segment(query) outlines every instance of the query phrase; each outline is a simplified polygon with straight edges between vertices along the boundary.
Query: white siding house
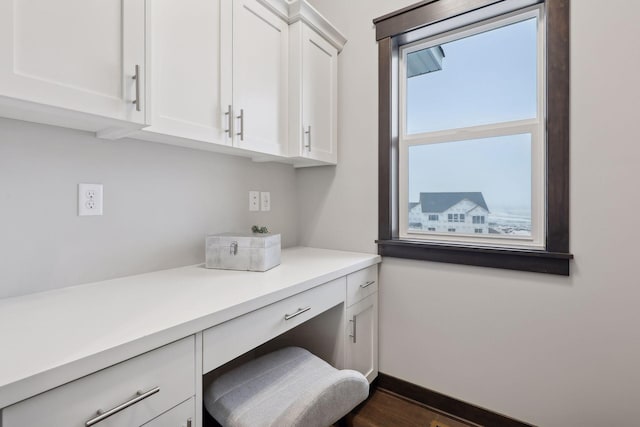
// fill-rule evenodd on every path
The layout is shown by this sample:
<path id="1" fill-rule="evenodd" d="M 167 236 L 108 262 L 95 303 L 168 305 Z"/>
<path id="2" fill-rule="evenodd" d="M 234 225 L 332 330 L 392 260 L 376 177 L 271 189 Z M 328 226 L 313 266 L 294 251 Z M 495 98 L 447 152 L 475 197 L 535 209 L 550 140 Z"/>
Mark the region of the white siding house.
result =
<path id="1" fill-rule="evenodd" d="M 420 194 L 420 201 L 409 203 L 409 229 L 442 233 L 452 232 L 466 234 L 489 234 L 488 219 L 489 210 L 481 192 L 426 192 Z"/>

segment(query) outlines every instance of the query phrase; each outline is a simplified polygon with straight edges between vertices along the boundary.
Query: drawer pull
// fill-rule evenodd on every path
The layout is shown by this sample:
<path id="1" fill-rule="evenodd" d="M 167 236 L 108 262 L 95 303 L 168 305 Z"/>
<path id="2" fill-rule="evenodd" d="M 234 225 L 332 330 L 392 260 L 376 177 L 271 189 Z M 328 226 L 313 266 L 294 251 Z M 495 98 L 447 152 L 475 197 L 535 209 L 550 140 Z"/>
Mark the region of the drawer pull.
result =
<path id="1" fill-rule="evenodd" d="M 232 106 L 228 104 L 228 111 L 223 114 L 227 116 L 228 122 L 228 127 L 225 131 L 229 136 L 231 139 L 233 130 L 232 128 L 233 126 L 233 116 Z"/>
<path id="2" fill-rule="evenodd" d="M 100 410 L 98 412 L 98 416 L 95 417 L 87 421 L 85 424 L 86 427 L 90 427 L 119 412 L 159 392 L 161 388 L 155 387 L 145 392 L 138 391 L 136 397 L 109 410 L 104 412 Z"/>
<path id="3" fill-rule="evenodd" d="M 135 73 L 133 77 L 132 77 L 135 82 L 135 99 L 132 103 L 136 106 L 136 111 L 141 111 L 141 107 L 140 86 L 140 69 L 139 65 L 135 65 Z"/>
<path id="4" fill-rule="evenodd" d="M 240 141 L 244 141 L 244 113 L 243 109 L 240 109 L 240 115 L 236 117 L 236 118 L 240 120 L 240 132 L 236 133 L 237 136 L 240 136 Z"/>
<path id="5" fill-rule="evenodd" d="M 365 283 L 360 285 L 360 288 L 364 288 L 363 289 L 368 287 L 369 286 L 374 284 L 375 283 L 375 279 L 374 281 L 369 281 Z"/>
<path id="6" fill-rule="evenodd" d="M 305 146 L 305 148 L 309 151 L 311 151 L 311 125 L 309 125 L 308 128 L 309 129 L 303 132 L 308 135 L 308 142 Z"/>
<path id="7" fill-rule="evenodd" d="M 358 342 L 356 340 L 357 322 L 357 317 L 354 315 L 352 319 L 348 320 L 353 324 L 352 334 L 348 335 L 352 338 L 353 342 L 354 343 Z"/>
<path id="8" fill-rule="evenodd" d="M 295 313 L 289 314 L 285 314 L 284 318 L 285 320 L 289 320 L 311 309 L 311 306 L 308 306 L 304 308 L 299 308 Z"/>

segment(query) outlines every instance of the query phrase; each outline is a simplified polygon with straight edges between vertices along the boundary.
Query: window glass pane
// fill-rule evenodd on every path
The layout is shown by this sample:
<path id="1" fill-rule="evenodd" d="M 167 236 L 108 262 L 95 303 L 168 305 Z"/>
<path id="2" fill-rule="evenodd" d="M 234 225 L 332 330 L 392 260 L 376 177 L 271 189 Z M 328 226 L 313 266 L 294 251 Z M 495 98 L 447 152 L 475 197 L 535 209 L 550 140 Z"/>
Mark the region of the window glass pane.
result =
<path id="1" fill-rule="evenodd" d="M 537 57 L 536 18 L 526 20 L 440 45 L 407 54 L 406 109 L 407 133 L 411 134 L 531 118 L 536 118 Z"/>
<path id="2" fill-rule="evenodd" d="M 503 235 L 531 237 L 531 134 L 514 135 L 434 144 L 417 145 L 408 147 L 409 232 L 426 232 L 466 234 L 488 234 L 495 238 Z"/>

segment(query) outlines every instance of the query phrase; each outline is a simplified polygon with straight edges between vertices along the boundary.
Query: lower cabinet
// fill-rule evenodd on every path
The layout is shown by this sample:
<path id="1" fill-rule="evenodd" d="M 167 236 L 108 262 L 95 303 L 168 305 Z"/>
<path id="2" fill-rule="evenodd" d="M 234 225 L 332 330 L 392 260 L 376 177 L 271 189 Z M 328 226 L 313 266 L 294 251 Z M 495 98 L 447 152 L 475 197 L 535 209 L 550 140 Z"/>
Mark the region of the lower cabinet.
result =
<path id="1" fill-rule="evenodd" d="M 272 340 L 297 330 L 303 334 L 300 346 L 307 342 L 312 347 L 317 343 L 338 368 L 352 369 L 360 372 L 371 382 L 378 376 L 378 301 L 377 264 L 253 310 L 202 331 L 202 337 L 192 335 L 57 387 L 4 408 L 0 412 L 0 427 L 46 426 L 51 427 L 133 427 L 201 427 L 201 374 L 212 371 L 235 358 Z"/>
<path id="2" fill-rule="evenodd" d="M 284 299 L 233 319 L 203 331 L 203 373 L 209 372 L 250 350 L 294 328 L 339 304 L 344 300 L 344 296 L 346 283 L 344 277 L 342 277 Z"/>
<path id="3" fill-rule="evenodd" d="M 195 427 L 195 398 L 193 397 L 147 423 L 141 427 Z"/>
<path id="4" fill-rule="evenodd" d="M 351 283 L 356 283 L 358 289 L 368 295 L 359 300 L 352 301 L 347 297 L 346 319 L 345 368 L 352 369 L 362 373 L 371 382 L 378 376 L 378 306 L 377 277 L 377 265 L 352 274 L 346 277 L 351 289 Z M 375 292 L 371 293 L 374 288 Z"/>
<path id="5" fill-rule="evenodd" d="M 345 353 L 346 357 L 346 367 L 361 372 L 371 382 L 377 377 L 378 371 L 378 309 L 377 292 L 361 301 L 347 308 L 346 314 L 348 322 L 347 329 L 347 341 Z"/>
<path id="6" fill-rule="evenodd" d="M 3 409 L 0 425 L 4 427 L 44 426 L 51 427 L 88 427 L 95 425 L 102 427 L 140 426 L 193 397 L 195 393 L 195 346 L 194 337 L 190 336 L 181 340 L 133 358 L 15 404 Z M 150 424 L 172 426 L 172 424 Z"/>

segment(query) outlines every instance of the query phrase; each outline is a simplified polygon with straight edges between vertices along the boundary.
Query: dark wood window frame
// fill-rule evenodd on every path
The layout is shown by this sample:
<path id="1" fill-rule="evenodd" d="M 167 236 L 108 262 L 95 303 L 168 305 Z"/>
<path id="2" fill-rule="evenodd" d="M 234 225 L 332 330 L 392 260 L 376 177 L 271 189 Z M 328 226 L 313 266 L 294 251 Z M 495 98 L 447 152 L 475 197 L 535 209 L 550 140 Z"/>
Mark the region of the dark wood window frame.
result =
<path id="1" fill-rule="evenodd" d="M 569 0 L 545 0 L 546 30 L 546 153 L 546 235 L 545 250 L 482 247 L 399 239 L 398 210 L 398 134 L 399 130 L 398 107 L 398 58 L 399 46 L 420 38 L 420 29 L 439 22 L 509 0 L 426 0 L 374 20 L 379 58 L 379 227 L 377 243 L 380 255 L 384 256 L 537 272 L 569 276 L 572 255 L 569 251 L 569 105 L 570 101 L 569 66 Z"/>

